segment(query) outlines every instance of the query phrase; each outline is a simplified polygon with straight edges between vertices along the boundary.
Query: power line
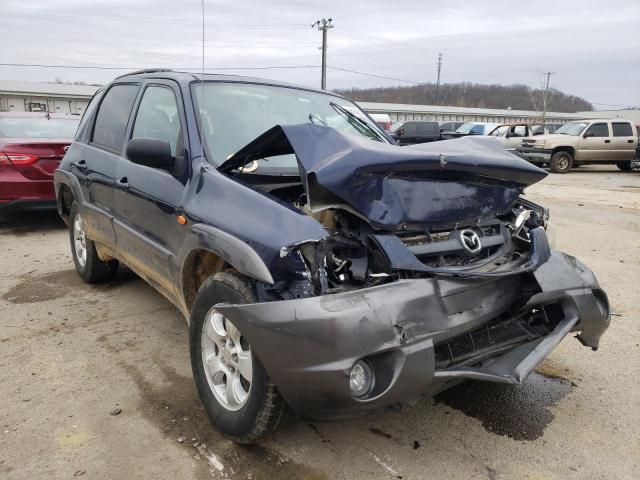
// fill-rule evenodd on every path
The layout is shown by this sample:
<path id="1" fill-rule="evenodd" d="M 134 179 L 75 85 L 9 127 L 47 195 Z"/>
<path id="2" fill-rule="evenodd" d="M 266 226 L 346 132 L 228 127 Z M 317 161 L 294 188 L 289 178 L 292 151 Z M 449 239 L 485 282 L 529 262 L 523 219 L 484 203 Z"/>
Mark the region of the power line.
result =
<path id="1" fill-rule="evenodd" d="M 133 23 L 137 24 L 141 22 L 145 24 L 165 25 L 174 26 L 178 25 L 185 26 L 199 26 L 201 21 L 195 20 L 191 21 L 187 20 L 169 20 L 165 21 L 159 20 L 152 20 L 147 17 L 117 15 L 113 14 L 75 15 L 70 16 L 54 14 L 50 15 L 27 12 L 22 13 L 21 12 L 4 12 L 5 15 L 12 16 L 27 20 L 33 17 L 48 19 L 54 19 L 76 21 L 105 24 L 105 23 L 125 25 L 129 25 Z M 217 21 L 208 23 L 209 26 L 224 27 L 226 26 L 235 28 L 240 27 L 257 27 L 279 28 L 293 27 L 302 29 L 308 27 L 304 24 L 280 22 L 263 22 L 245 23 L 238 21 Z M 119 18 L 117 20 L 109 20 L 109 17 Z"/>
<path id="2" fill-rule="evenodd" d="M 140 65 L 135 67 L 129 66 L 125 67 L 105 66 L 71 65 L 35 64 L 14 63 L 0 63 L 0 66 L 23 67 L 59 68 L 78 69 L 114 70 L 130 70 L 132 71 L 141 69 Z M 317 65 L 296 65 L 292 66 L 271 66 L 249 67 L 226 67 L 208 68 L 207 71 L 245 70 L 259 70 L 282 69 L 294 69 L 321 68 Z M 200 71 L 202 67 L 172 67 L 177 70 L 196 71 Z"/>
<path id="3" fill-rule="evenodd" d="M 327 68 L 335 70 L 367 76 L 377 78 L 391 80 L 419 85 L 425 84 L 424 82 L 420 82 L 392 77 L 368 73 L 349 69 L 340 67 L 331 66 L 327 66 Z"/>

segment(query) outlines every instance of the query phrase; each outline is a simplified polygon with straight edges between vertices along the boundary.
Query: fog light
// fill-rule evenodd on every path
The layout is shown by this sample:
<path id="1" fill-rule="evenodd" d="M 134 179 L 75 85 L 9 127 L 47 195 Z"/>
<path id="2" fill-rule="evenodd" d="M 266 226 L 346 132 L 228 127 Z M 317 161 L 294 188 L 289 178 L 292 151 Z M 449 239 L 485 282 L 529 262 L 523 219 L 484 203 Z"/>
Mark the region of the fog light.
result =
<path id="1" fill-rule="evenodd" d="M 352 368 L 350 373 L 349 384 L 352 395 L 356 397 L 361 397 L 369 392 L 373 383 L 373 374 L 371 368 L 366 362 L 359 359 Z"/>

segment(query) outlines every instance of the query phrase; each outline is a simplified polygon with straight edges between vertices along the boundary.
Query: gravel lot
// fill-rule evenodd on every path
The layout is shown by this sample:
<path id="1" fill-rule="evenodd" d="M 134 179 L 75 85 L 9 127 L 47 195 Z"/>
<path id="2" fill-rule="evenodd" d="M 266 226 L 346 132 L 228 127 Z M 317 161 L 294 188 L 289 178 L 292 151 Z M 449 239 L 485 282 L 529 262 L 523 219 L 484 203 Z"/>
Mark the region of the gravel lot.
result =
<path id="1" fill-rule="evenodd" d="M 558 230 L 557 247 L 579 257 L 594 270 L 611 300 L 614 315 L 612 325 L 595 353 L 568 337 L 534 375 L 518 388 L 468 382 L 402 411 L 387 409 L 354 420 L 324 424 L 292 423 L 282 434 L 258 447 L 237 447 L 210 428 L 192 382 L 187 347 L 186 321 L 170 303 L 125 268 L 110 285 L 89 286 L 82 283 L 72 268 L 67 231 L 54 213 L 0 216 L 0 359 L 0 478 L 191 478 L 312 479 L 337 478 L 398 479 L 439 478 L 540 479 L 640 479 L 640 388 L 637 383 L 640 353 L 640 173 L 623 173 L 611 167 L 582 167 L 569 175 L 552 175 L 528 191 L 528 197 L 550 207 Z"/>

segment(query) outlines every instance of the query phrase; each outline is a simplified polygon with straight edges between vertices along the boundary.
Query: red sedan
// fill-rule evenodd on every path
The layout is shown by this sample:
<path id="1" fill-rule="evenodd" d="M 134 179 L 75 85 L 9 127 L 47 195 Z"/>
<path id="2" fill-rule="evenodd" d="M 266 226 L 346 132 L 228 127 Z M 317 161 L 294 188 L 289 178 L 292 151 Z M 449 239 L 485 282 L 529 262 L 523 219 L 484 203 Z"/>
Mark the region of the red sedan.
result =
<path id="1" fill-rule="evenodd" d="M 56 206 L 53 184 L 53 174 L 64 154 L 67 146 L 73 141 L 80 120 L 80 116 L 28 112 L 2 112 L 0 116 L 0 211 L 52 208 Z"/>

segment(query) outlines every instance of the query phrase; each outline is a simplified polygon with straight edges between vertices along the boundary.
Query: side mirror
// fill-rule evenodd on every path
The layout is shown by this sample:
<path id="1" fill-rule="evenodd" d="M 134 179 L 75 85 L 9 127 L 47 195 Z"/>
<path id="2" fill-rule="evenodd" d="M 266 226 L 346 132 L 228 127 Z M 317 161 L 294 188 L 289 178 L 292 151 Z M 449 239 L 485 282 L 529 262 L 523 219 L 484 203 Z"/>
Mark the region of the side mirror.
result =
<path id="1" fill-rule="evenodd" d="M 593 137 L 594 136 L 593 132 L 585 132 L 583 136 L 583 138 Z"/>
<path id="2" fill-rule="evenodd" d="M 398 129 L 396 133 L 398 137 L 404 136 L 405 130 L 404 132 L 404 128 L 399 128 L 401 129 Z"/>
<path id="3" fill-rule="evenodd" d="M 129 160 L 134 163 L 154 168 L 169 170 L 173 168 L 175 164 L 175 159 L 171 153 L 171 148 L 169 143 L 163 140 L 148 138 L 136 138 L 129 141 L 126 147 L 126 155 Z"/>
<path id="4" fill-rule="evenodd" d="M 505 136 L 506 138 L 510 138 L 514 136 L 512 132 L 506 132 Z"/>

